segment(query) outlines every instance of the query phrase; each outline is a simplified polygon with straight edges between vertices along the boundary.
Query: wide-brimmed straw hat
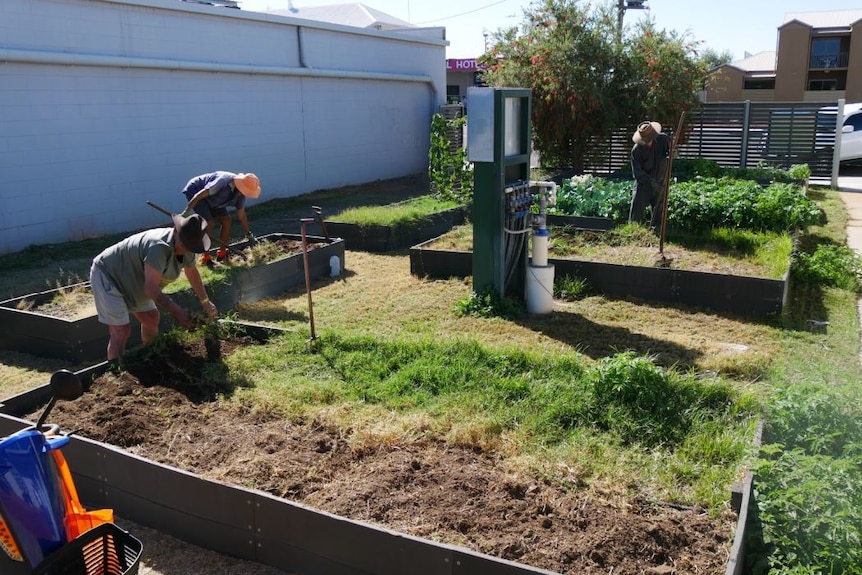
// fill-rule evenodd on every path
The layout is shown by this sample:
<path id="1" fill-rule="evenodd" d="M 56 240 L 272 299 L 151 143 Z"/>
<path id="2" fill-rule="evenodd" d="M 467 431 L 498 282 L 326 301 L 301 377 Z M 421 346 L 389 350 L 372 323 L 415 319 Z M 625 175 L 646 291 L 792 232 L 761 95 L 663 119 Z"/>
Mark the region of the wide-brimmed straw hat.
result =
<path id="1" fill-rule="evenodd" d="M 639 124 L 635 132 L 632 137 L 633 142 L 637 144 L 645 144 L 654 140 L 656 136 L 662 132 L 662 127 L 660 123 L 646 121 Z"/>
<path id="2" fill-rule="evenodd" d="M 252 173 L 239 173 L 234 178 L 234 183 L 237 189 L 246 197 L 254 199 L 259 197 L 261 192 L 260 183 L 258 177 Z"/>
<path id="3" fill-rule="evenodd" d="M 174 214 L 172 218 L 177 235 L 180 241 L 186 249 L 194 253 L 203 253 L 209 250 L 212 242 L 206 232 L 207 224 L 206 220 L 196 213 L 188 217 L 184 217 L 180 214 Z"/>

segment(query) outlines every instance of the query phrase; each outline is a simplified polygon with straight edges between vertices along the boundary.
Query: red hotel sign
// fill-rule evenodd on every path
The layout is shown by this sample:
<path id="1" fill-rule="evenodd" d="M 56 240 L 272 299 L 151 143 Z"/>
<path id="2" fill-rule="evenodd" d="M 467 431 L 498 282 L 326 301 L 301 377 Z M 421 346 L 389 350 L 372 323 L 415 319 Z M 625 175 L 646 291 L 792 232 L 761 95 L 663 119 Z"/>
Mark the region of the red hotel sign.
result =
<path id="1" fill-rule="evenodd" d="M 480 69 L 477 65 L 476 59 L 446 59 L 446 71 L 455 71 L 474 72 Z"/>

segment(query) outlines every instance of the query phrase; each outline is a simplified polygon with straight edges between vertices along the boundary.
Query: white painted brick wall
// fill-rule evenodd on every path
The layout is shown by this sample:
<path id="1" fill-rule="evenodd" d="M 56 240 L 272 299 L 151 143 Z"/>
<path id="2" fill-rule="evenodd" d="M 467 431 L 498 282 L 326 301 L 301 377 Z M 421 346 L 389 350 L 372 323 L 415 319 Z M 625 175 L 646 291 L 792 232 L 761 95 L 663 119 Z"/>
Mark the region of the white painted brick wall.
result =
<path id="1" fill-rule="evenodd" d="M 15 251 L 35 243 L 52 243 L 161 225 L 166 219 L 144 203 L 148 199 L 177 212 L 186 203 L 179 191 L 193 175 L 218 169 L 259 174 L 264 192 L 262 200 L 416 173 L 426 170 L 430 117 L 445 100 L 445 42 L 412 37 L 405 40 L 393 35 L 170 0 L 0 0 L 0 228 L 0 253 Z M 304 62 L 309 68 L 300 68 L 300 37 Z"/>

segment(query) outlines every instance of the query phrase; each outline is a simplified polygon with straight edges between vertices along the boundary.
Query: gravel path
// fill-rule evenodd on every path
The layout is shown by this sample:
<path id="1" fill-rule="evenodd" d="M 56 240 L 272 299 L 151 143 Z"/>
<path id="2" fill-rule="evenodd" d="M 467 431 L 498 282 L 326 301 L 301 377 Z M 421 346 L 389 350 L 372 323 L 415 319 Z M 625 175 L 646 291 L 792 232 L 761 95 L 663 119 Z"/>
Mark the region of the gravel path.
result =
<path id="1" fill-rule="evenodd" d="M 142 542 L 143 552 L 139 571 L 139 575 L 287 575 L 288 572 L 259 564 L 231 557 L 190 544 L 121 518 L 117 517 L 115 522 Z"/>

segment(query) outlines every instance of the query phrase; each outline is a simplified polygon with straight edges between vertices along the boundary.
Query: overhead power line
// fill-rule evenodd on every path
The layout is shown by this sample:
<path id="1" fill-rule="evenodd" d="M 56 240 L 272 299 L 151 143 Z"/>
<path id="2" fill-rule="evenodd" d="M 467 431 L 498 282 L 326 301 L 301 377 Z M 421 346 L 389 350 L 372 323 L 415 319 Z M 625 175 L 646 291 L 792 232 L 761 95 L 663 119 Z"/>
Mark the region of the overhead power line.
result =
<path id="1" fill-rule="evenodd" d="M 420 25 L 434 23 L 459 17 L 474 13 L 497 5 L 502 4 L 510 0 L 500 0 L 489 4 L 469 11 L 441 18 L 415 23 L 413 24 Z"/>

